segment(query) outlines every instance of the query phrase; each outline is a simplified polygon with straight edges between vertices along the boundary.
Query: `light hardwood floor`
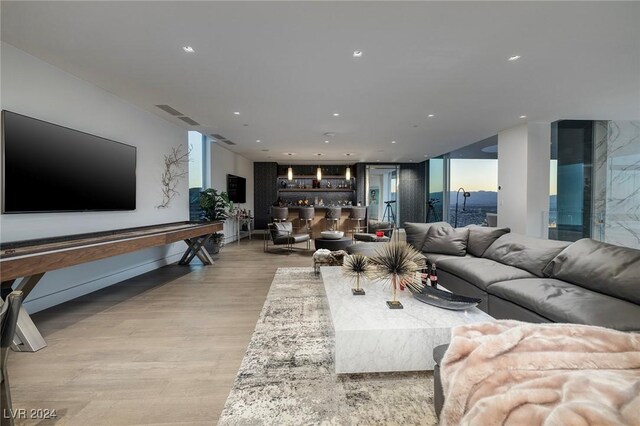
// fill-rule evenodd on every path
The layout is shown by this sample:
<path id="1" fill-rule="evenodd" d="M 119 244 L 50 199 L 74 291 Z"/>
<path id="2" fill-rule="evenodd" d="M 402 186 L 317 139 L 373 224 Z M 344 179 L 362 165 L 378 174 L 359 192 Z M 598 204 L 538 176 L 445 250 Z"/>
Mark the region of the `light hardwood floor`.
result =
<path id="1" fill-rule="evenodd" d="M 55 409 L 58 415 L 56 424 L 85 425 L 179 424 L 210 425 L 217 422 L 252 334 L 277 267 L 311 266 L 311 252 L 299 251 L 289 254 L 263 253 L 261 235 L 252 241 L 244 240 L 226 245 L 213 266 L 194 265 L 190 267 L 168 266 L 36 314 L 32 317 L 49 345 L 37 353 L 10 353 L 9 367 L 14 409 Z M 28 420 L 17 424 L 51 424 L 52 422 Z"/>

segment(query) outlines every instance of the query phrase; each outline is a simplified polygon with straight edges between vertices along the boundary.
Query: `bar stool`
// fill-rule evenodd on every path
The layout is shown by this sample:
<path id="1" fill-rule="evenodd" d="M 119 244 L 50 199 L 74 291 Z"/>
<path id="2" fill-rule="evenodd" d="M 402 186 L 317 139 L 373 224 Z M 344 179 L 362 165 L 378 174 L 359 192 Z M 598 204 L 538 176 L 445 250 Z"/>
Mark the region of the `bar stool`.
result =
<path id="1" fill-rule="evenodd" d="M 352 221 L 356 221 L 356 225 L 352 228 L 350 230 L 353 234 L 357 233 L 361 233 L 365 231 L 365 227 L 360 222 L 366 220 L 366 213 L 367 209 L 366 206 L 352 206 L 350 212 L 349 219 Z"/>
<path id="2" fill-rule="evenodd" d="M 287 207 L 280 207 L 272 206 L 271 209 L 271 215 L 273 219 L 274 222 L 284 222 L 288 221 L 288 216 L 289 212 Z"/>
<path id="3" fill-rule="evenodd" d="M 325 217 L 326 225 L 326 229 L 333 230 L 339 229 L 341 214 L 341 207 L 328 207 L 326 210 Z"/>
<path id="4" fill-rule="evenodd" d="M 312 227 L 313 221 L 315 217 L 315 211 L 314 207 L 301 207 L 298 211 L 298 216 L 300 223 L 304 222 L 305 223 L 304 227 L 310 235 L 312 232 Z"/>

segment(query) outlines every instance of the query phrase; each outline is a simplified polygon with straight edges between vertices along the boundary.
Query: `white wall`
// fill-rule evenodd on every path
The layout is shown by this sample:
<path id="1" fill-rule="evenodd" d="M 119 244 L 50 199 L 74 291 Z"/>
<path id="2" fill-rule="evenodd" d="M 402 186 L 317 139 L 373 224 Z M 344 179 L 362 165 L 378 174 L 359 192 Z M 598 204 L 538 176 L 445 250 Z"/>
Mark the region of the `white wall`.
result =
<path id="1" fill-rule="evenodd" d="M 100 88 L 65 72 L 5 43 L 1 43 L 1 108 L 132 145 L 137 146 L 137 210 L 125 212 L 106 212 L 2 215 L 0 219 L 0 238 L 3 242 L 132 227 L 188 220 L 188 191 L 186 178 L 180 185 L 180 196 L 176 197 L 167 210 L 154 207 L 161 201 L 160 177 L 163 167 L 163 155 L 170 152 L 171 147 L 186 143 L 187 137 L 186 131 L 150 113 L 136 107 Z M 177 260 L 183 249 L 183 243 L 151 249 L 47 273 L 24 304 L 31 313 L 41 310 Z"/>
<path id="2" fill-rule="evenodd" d="M 210 176 L 209 187 L 222 191 L 227 191 L 227 175 L 230 174 L 246 178 L 246 203 L 235 206 L 249 210 L 254 214 L 254 176 L 253 161 L 231 151 L 215 143 L 210 143 Z M 228 242 L 236 240 L 237 225 L 235 221 L 227 220 L 224 227 L 225 241 Z"/>
<path id="3" fill-rule="evenodd" d="M 550 173 L 550 159 L 551 125 L 549 122 L 535 122 L 527 124 L 527 235 L 544 238 L 548 238 Z"/>
<path id="4" fill-rule="evenodd" d="M 498 132 L 498 183 L 499 187 L 498 196 L 498 226 L 511 228 L 512 232 L 544 238 L 548 236 L 547 228 L 549 205 L 550 139 L 550 123 L 529 123 Z"/>
<path id="5" fill-rule="evenodd" d="M 526 141 L 527 137 L 527 125 L 521 125 L 498 133 L 498 226 L 503 227 L 510 227 L 513 232 L 525 234 L 527 226 L 526 221 L 526 203 L 527 169 L 526 165 L 527 149 Z"/>

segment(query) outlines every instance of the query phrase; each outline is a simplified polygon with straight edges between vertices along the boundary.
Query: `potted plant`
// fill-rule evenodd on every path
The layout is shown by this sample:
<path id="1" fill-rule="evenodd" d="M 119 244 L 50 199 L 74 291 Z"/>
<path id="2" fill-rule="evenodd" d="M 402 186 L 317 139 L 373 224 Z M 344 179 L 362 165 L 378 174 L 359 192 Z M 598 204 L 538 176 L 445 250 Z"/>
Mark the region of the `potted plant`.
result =
<path id="1" fill-rule="evenodd" d="M 218 191 L 212 188 L 208 188 L 200 193 L 200 205 L 203 211 L 204 219 L 212 221 L 224 221 L 232 215 L 234 207 L 227 193 L 223 191 Z M 205 246 L 210 253 L 217 254 L 224 244 L 224 233 L 214 233 Z"/>
<path id="2" fill-rule="evenodd" d="M 221 249 L 224 245 L 224 233 L 214 233 L 205 245 L 205 247 L 209 253 L 214 254 L 218 254 Z"/>

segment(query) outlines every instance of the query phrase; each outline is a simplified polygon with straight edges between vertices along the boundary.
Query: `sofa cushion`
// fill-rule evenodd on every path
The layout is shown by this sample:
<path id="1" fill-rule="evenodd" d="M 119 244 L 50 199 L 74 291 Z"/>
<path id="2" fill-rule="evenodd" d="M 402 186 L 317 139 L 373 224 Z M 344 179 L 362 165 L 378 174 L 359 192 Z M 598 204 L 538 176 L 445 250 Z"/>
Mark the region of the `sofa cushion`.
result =
<path id="1" fill-rule="evenodd" d="M 427 233 L 430 227 L 434 226 L 439 227 L 444 227 L 451 228 L 451 225 L 446 222 L 420 223 L 405 222 L 403 225 L 406 233 L 408 243 L 418 250 L 422 249 Z"/>
<path id="2" fill-rule="evenodd" d="M 510 232 L 510 228 L 485 227 L 476 225 L 470 225 L 465 228 L 469 228 L 469 236 L 467 244 L 467 252 L 477 257 L 481 257 L 490 245 L 501 236 Z"/>
<path id="3" fill-rule="evenodd" d="M 459 256 L 465 256 L 469 230 L 465 228 L 456 229 L 451 227 L 437 227 L 433 226 L 428 229 L 424 243 L 422 247 L 422 252 L 433 253 L 438 253 Z"/>
<path id="4" fill-rule="evenodd" d="M 551 260 L 571 243 L 567 242 L 549 240 L 521 235 L 513 233 L 507 233 L 496 240 L 484 253 L 482 257 L 522 269 L 526 270 L 539 277 L 544 277 L 543 270 Z"/>
<path id="5" fill-rule="evenodd" d="M 573 243 L 556 256 L 544 269 L 545 275 L 575 284 L 605 294 L 640 304 L 640 250 L 618 246 L 586 238 Z"/>
<path id="6" fill-rule="evenodd" d="M 586 289 L 570 283 L 550 278 L 534 278 L 532 279 L 521 279 L 495 283 L 488 287 L 488 293 L 509 301 L 538 314 L 555 322 L 565 322 L 600 326 L 612 328 L 623 331 L 640 331 L 640 306 L 626 301 Z"/>
<path id="7" fill-rule="evenodd" d="M 471 257 L 452 257 L 452 258 L 440 260 L 436 265 L 437 270 L 443 270 L 464 280 L 483 290 L 487 290 L 487 287 L 497 282 L 522 278 L 536 278 L 533 274 L 521 269 L 499 263 L 488 259 Z M 442 285 L 446 288 L 446 283 L 442 281 Z"/>
<path id="8" fill-rule="evenodd" d="M 460 256 L 450 255 L 438 253 L 427 253 L 423 252 L 422 254 L 427 258 L 428 263 L 436 263 L 436 266 L 441 260 L 448 259 L 460 259 Z M 468 254 L 467 254 L 463 257 L 468 258 L 470 258 L 475 257 Z"/>

